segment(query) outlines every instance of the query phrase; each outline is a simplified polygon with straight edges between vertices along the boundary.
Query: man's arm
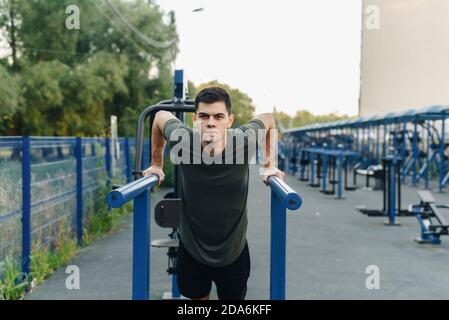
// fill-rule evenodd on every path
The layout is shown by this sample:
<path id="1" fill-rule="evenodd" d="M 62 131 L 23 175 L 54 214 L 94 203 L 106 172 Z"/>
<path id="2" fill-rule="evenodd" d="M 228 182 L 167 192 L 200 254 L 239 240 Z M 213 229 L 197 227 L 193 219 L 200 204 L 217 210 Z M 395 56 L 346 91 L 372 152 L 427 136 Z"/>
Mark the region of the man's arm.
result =
<path id="1" fill-rule="evenodd" d="M 163 154 L 166 141 L 163 135 L 164 126 L 168 120 L 177 118 L 170 112 L 161 110 L 156 113 L 155 118 L 153 122 L 152 133 L 152 152 L 151 157 L 152 161 L 151 166 L 157 166 L 162 168 L 163 164 Z"/>
<path id="2" fill-rule="evenodd" d="M 165 111 L 158 111 L 155 115 L 153 123 L 152 132 L 151 136 L 152 140 L 151 166 L 144 171 L 143 174 L 144 176 L 148 176 L 152 174 L 158 175 L 159 179 L 159 184 L 161 184 L 165 176 L 162 170 L 163 166 L 165 142 L 166 143 L 163 133 L 164 127 L 167 121 L 171 119 L 177 119 L 171 112 Z"/>
<path id="3" fill-rule="evenodd" d="M 255 118 L 263 122 L 265 129 L 265 144 L 263 147 L 264 158 L 263 165 L 266 168 L 276 166 L 276 159 L 274 158 L 275 154 L 275 144 L 277 141 L 277 135 L 275 131 L 276 128 L 274 118 L 271 113 L 264 113 L 259 115 Z"/>
<path id="4" fill-rule="evenodd" d="M 257 116 L 256 119 L 260 120 L 264 124 L 266 132 L 265 141 L 263 148 L 264 157 L 263 164 L 264 169 L 263 172 L 263 181 L 267 184 L 268 177 L 272 175 L 277 176 L 283 180 L 285 174 L 277 168 L 277 159 L 276 148 L 278 140 L 278 135 L 276 129 L 275 121 L 273 115 L 270 113 L 264 113 Z"/>

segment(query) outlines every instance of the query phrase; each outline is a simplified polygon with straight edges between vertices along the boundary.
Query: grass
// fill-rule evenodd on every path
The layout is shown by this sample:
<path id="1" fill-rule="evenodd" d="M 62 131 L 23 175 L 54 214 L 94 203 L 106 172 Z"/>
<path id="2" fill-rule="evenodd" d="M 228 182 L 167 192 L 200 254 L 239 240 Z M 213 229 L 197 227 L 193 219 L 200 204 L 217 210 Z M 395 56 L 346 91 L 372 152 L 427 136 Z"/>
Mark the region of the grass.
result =
<path id="1" fill-rule="evenodd" d="M 20 267 L 16 264 L 12 258 L 8 256 L 2 263 L 1 267 L 0 288 L 0 300 L 16 300 L 22 298 L 23 294 L 27 289 L 29 283 L 27 279 L 23 279 L 23 275 L 20 270 Z"/>

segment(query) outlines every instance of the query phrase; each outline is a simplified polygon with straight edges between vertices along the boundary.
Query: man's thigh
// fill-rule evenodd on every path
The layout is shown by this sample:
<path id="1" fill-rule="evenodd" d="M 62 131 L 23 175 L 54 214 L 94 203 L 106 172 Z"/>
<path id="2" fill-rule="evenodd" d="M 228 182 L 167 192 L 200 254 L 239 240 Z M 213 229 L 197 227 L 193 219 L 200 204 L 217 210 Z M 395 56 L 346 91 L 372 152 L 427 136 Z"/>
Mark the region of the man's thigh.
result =
<path id="1" fill-rule="evenodd" d="M 227 266 L 216 268 L 213 274 L 213 280 L 217 287 L 217 293 L 220 300 L 244 300 L 247 292 L 247 283 L 250 273 L 250 257 L 248 245 L 247 243 L 242 252 L 236 261 Z"/>
<path id="2" fill-rule="evenodd" d="M 194 260 L 183 246 L 181 241 L 180 241 L 177 260 L 177 281 L 180 294 L 191 299 L 199 299 L 205 297 L 210 293 L 211 289 L 212 280 L 210 276 L 207 267 Z"/>

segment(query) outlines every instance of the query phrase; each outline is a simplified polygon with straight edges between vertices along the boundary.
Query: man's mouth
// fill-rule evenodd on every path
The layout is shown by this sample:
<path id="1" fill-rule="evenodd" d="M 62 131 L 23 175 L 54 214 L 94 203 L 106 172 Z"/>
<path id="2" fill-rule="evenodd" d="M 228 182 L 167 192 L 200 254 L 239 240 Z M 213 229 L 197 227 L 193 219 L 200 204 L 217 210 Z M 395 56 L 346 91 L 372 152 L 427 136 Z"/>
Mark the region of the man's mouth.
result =
<path id="1" fill-rule="evenodd" d="M 204 133 L 203 134 L 203 141 L 210 142 L 220 140 L 221 136 L 220 132 L 216 129 L 206 129 Z"/>

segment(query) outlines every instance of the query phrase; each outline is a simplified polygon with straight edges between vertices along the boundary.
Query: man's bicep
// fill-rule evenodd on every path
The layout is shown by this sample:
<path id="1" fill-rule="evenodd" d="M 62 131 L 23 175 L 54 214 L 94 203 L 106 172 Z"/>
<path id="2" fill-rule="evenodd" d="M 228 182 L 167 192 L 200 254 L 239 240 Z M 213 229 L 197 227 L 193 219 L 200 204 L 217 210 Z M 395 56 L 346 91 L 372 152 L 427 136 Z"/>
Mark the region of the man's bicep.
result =
<path id="1" fill-rule="evenodd" d="M 167 122 L 171 120 L 178 120 L 171 112 L 163 110 L 156 112 L 155 122 L 153 123 L 156 124 L 159 128 L 164 135 L 164 132 Z"/>
<path id="2" fill-rule="evenodd" d="M 246 124 L 241 126 L 240 127 L 240 128 L 248 139 L 255 141 L 260 140 L 260 137 L 263 137 L 265 134 L 265 124 L 259 119 L 255 118 L 251 120 Z"/>

